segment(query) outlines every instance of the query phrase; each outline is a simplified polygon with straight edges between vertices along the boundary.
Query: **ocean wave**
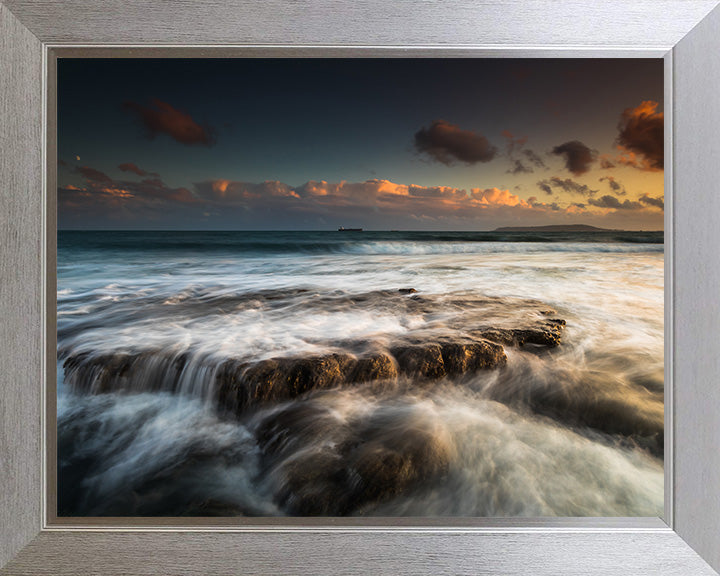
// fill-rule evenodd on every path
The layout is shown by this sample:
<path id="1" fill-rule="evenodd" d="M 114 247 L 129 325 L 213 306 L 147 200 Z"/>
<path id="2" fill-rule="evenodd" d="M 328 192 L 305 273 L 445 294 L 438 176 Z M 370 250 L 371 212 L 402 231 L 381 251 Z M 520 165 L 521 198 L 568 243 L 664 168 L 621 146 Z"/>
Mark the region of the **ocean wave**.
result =
<path id="1" fill-rule="evenodd" d="M 514 242 L 485 242 L 469 243 L 465 242 L 449 243 L 435 243 L 407 242 L 367 242 L 348 244 L 336 247 L 329 251 L 339 253 L 371 255 L 409 255 L 475 254 L 482 255 L 513 253 L 519 254 L 524 253 L 531 254 L 547 252 L 600 253 L 631 253 L 648 252 L 663 253 L 664 247 L 660 244 L 642 244 L 626 245 L 610 243 L 558 243 L 536 242 L 531 245 Z"/>
<path id="2" fill-rule="evenodd" d="M 652 251 L 663 251 L 664 234 L 660 232 L 540 233 L 460 232 L 366 232 L 347 235 L 336 232 L 164 232 L 111 232 L 105 233 L 60 231 L 58 239 L 60 250 L 76 250 L 84 255 L 100 251 L 128 254 L 138 253 L 197 254 L 259 255 L 302 254 L 440 254 L 485 253 L 531 251 L 627 252 Z"/>
<path id="3" fill-rule="evenodd" d="M 158 242 L 146 247 L 129 247 L 145 254 L 170 252 L 182 253 L 192 258 L 196 252 L 211 253 L 225 253 L 229 255 L 251 257 L 293 254 L 314 255 L 431 255 L 454 254 L 485 254 L 563 252 L 592 253 L 634 253 L 647 252 L 660 253 L 664 252 L 664 244 L 641 242 L 634 243 L 592 242 L 555 242 L 539 241 L 527 242 L 488 240 L 471 242 L 465 241 L 432 242 L 405 240 L 359 240 L 350 242 L 248 242 L 224 244 L 206 246 L 201 244 L 183 242 L 179 243 L 170 243 Z"/>

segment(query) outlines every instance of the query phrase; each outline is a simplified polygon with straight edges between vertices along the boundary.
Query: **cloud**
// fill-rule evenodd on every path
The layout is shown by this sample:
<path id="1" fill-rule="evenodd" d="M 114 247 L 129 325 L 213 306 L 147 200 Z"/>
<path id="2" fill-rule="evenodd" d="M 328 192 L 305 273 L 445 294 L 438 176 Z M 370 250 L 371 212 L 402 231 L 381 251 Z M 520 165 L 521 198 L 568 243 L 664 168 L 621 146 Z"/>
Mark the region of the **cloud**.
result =
<path id="1" fill-rule="evenodd" d="M 626 200 L 622 202 L 616 197 L 609 195 L 605 195 L 598 199 L 590 198 L 588 200 L 588 204 L 594 206 L 602 208 L 607 208 L 619 210 L 634 210 L 642 208 L 642 206 L 639 202 Z"/>
<path id="2" fill-rule="evenodd" d="M 523 173 L 532 173 L 533 169 L 524 165 L 521 160 L 515 159 L 512 168 L 505 172 L 516 175 Z"/>
<path id="3" fill-rule="evenodd" d="M 120 180 L 114 180 L 104 173 L 92 167 L 84 166 L 76 168 L 76 172 L 84 176 L 88 185 L 84 189 L 70 185 L 58 188 L 63 190 L 64 197 L 69 197 L 73 195 L 87 198 L 88 194 L 97 198 L 131 198 L 147 203 L 156 204 L 161 201 L 166 201 L 176 203 L 195 203 L 195 198 L 189 190 L 183 187 L 177 188 L 168 187 L 155 173 L 147 173 L 138 169 L 135 173 L 153 174 L 154 178 L 145 179 L 140 182 Z"/>
<path id="4" fill-rule="evenodd" d="M 599 191 L 591 189 L 586 185 L 578 183 L 571 179 L 562 179 L 558 177 L 551 177 L 553 178 L 542 180 L 537 183 L 538 187 L 550 195 L 553 193 L 553 189 L 556 188 L 568 193 L 577 194 L 585 196 L 590 196 L 595 194 Z"/>
<path id="5" fill-rule="evenodd" d="M 611 190 L 619 195 L 626 195 L 626 191 L 625 187 L 612 176 L 600 177 L 599 181 L 607 181 L 609 186 Z"/>
<path id="6" fill-rule="evenodd" d="M 272 197 L 280 197 L 285 198 L 289 197 L 299 198 L 298 194 L 288 185 L 278 181 L 267 181 L 259 183 L 252 183 L 240 181 L 234 181 L 222 179 L 194 183 L 194 187 L 200 198 L 220 204 L 228 205 L 245 203 L 251 200 Z"/>
<path id="7" fill-rule="evenodd" d="M 565 157 L 566 168 L 575 176 L 579 176 L 589 171 L 591 165 L 595 160 L 597 156 L 596 152 L 592 150 L 580 141 L 575 140 L 566 142 L 552 149 L 552 154 Z"/>
<path id="8" fill-rule="evenodd" d="M 531 149 L 525 149 L 521 151 L 531 163 L 535 166 L 539 168 L 548 168 L 544 162 L 540 156 Z"/>
<path id="9" fill-rule="evenodd" d="M 86 166 L 78 166 L 75 171 L 83 176 L 87 180 L 93 182 L 111 182 L 112 180 L 109 176 L 102 172 L 96 169 Z"/>
<path id="10" fill-rule="evenodd" d="M 549 181 L 545 180 L 537 182 L 538 187 L 549 195 L 553 195 L 553 191 Z"/>
<path id="11" fill-rule="evenodd" d="M 509 130 L 503 130 L 501 134 L 505 140 L 507 152 L 508 156 L 512 157 L 515 151 L 519 150 L 523 148 L 527 141 L 527 136 L 519 137 L 514 136 Z"/>
<path id="12" fill-rule="evenodd" d="M 118 167 L 121 171 L 126 172 L 132 172 L 142 177 L 149 176 L 160 176 L 154 172 L 148 172 L 140 168 L 134 163 L 121 163 Z"/>
<path id="13" fill-rule="evenodd" d="M 617 147 L 624 155 L 618 158 L 618 162 L 644 170 L 653 171 L 659 171 L 664 169 L 664 114 L 657 111 L 659 104 L 653 101 L 644 101 L 635 108 L 624 109 L 618 124 L 619 133 L 616 140 Z"/>
<path id="14" fill-rule="evenodd" d="M 484 136 L 475 132 L 463 129 L 444 120 L 434 120 L 428 128 L 423 127 L 414 135 L 414 144 L 417 151 L 426 154 L 433 159 L 446 165 L 451 165 L 458 161 L 469 165 L 481 162 L 489 162 L 496 156 L 497 150 Z"/>
<path id="15" fill-rule="evenodd" d="M 503 130 L 501 134 L 505 140 L 506 148 L 506 154 L 512 163 L 512 166 L 505 172 L 514 175 L 526 173 L 534 173 L 533 167 L 538 168 L 547 168 L 541 157 L 530 149 L 523 148 L 529 139 L 525 136 L 521 137 L 514 136 L 509 130 Z"/>
<path id="16" fill-rule="evenodd" d="M 136 115 L 146 130 L 148 138 L 153 139 L 159 134 L 163 133 L 168 135 L 176 141 L 186 145 L 193 145 L 212 146 L 214 142 L 214 130 L 206 125 L 200 125 L 188 114 L 177 109 L 167 103 L 153 98 L 151 106 L 145 106 L 132 101 L 126 101 L 123 105 L 125 109 Z"/>
<path id="17" fill-rule="evenodd" d="M 112 227 L 123 229 L 135 227 L 139 224 L 145 227 L 164 227 L 183 214 L 191 215 L 190 221 L 195 219 L 196 206 L 191 192 L 184 188 L 173 189 L 153 183 L 142 184 L 113 182 L 109 185 L 96 184 L 81 188 L 68 185 L 59 187 L 57 191 L 58 205 L 58 223 L 59 227 L 84 228 Z"/>
<path id="18" fill-rule="evenodd" d="M 615 167 L 616 165 L 615 161 L 611 159 L 608 155 L 603 154 L 599 157 L 600 167 L 603 169 L 607 169 Z"/>
<path id="19" fill-rule="evenodd" d="M 341 182 L 310 181 L 295 187 L 274 180 L 257 184 L 236 181 L 218 180 L 196 183 L 195 187 L 198 197 L 218 205 L 233 205 L 254 208 L 271 205 L 309 209 L 320 209 L 324 210 L 343 208 L 383 210 L 389 213 L 424 215 L 430 217 L 434 215 L 501 207 L 530 207 L 527 203 L 518 196 L 506 190 L 495 188 L 473 188 L 469 190 L 446 186 L 423 186 L 412 184 L 397 184 L 388 180 L 373 179 L 363 182 Z"/>
<path id="20" fill-rule="evenodd" d="M 665 210 L 664 209 L 664 197 L 654 197 L 656 198 L 651 197 L 645 194 L 639 198 L 639 202 Z"/>
<path id="21" fill-rule="evenodd" d="M 128 187 L 135 194 L 140 196 L 145 199 L 153 199 L 178 203 L 189 204 L 193 204 L 198 201 L 193 194 L 185 187 L 172 188 L 168 186 L 159 178 L 142 180 L 139 184 L 135 184 Z"/>
<path id="22" fill-rule="evenodd" d="M 535 196 L 528 198 L 527 202 L 532 208 L 545 210 L 549 210 L 552 212 L 558 212 L 563 210 L 557 202 L 550 203 L 546 203 L 540 202 Z"/>
<path id="23" fill-rule="evenodd" d="M 98 170 L 84 165 L 75 170 L 86 178 L 86 186 L 81 188 L 73 185 L 59 186 L 58 191 L 60 204 L 75 204 L 80 201 L 96 206 L 104 204 L 111 206 L 116 206 L 118 200 L 133 200 L 132 204 L 138 207 L 150 208 L 165 204 L 191 204 L 196 202 L 196 197 L 185 187 L 173 188 L 166 185 L 158 176 L 145 179 L 139 182 L 135 181 L 115 180 Z"/>
<path id="24" fill-rule="evenodd" d="M 416 198 L 434 198 L 461 201 L 467 197 L 467 193 L 464 190 L 451 187 L 440 186 L 426 187 L 412 184 L 407 186 L 408 196 Z M 394 189 L 394 193 L 401 192 L 404 187 L 400 186 Z"/>
<path id="25" fill-rule="evenodd" d="M 227 229 L 325 229 L 344 224 L 369 228 L 411 228 L 419 226 L 430 229 L 486 229 L 512 224 L 538 225 L 550 222 L 576 223 L 575 217 L 598 223 L 607 215 L 618 210 L 637 219 L 662 216 L 656 207 L 659 200 L 648 197 L 634 206 L 610 196 L 583 203 L 540 202 L 536 197 L 524 199 L 509 190 L 495 187 L 458 188 L 450 186 L 426 186 L 415 184 L 401 184 L 382 179 L 373 179 L 360 182 L 311 180 L 295 187 L 280 181 L 250 182 L 219 178 L 198 182 L 189 187 L 170 187 L 159 176 L 132 180 L 100 180 L 87 178 L 83 186 L 64 185 L 58 188 L 59 226 L 66 227 L 109 226 L 124 229 L 139 227 L 223 227 Z M 632 207 L 643 208 L 634 212 L 621 209 Z"/>
<path id="26" fill-rule="evenodd" d="M 526 207 L 530 205 L 518 196 L 511 193 L 507 190 L 503 190 L 496 188 L 488 188 L 484 189 L 471 189 L 471 197 L 476 201 L 483 205 L 490 206 L 513 206 Z"/>

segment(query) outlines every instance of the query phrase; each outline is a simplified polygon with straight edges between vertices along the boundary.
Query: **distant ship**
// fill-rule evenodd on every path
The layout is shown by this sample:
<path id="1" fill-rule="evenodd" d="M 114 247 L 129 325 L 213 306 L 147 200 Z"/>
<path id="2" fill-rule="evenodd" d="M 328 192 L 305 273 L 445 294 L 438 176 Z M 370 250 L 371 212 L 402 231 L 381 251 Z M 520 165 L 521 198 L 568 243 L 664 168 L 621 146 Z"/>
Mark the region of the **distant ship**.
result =
<path id="1" fill-rule="evenodd" d="M 343 232 L 361 232 L 364 230 L 361 228 L 346 228 L 341 226 L 341 227 L 338 228 L 338 231 Z"/>

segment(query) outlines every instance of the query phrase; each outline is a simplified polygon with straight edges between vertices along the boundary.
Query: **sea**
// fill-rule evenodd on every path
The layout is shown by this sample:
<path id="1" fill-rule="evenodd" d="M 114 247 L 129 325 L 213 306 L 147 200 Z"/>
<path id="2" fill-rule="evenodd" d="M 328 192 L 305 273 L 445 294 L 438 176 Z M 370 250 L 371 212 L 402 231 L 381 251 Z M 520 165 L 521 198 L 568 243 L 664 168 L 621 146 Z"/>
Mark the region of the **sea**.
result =
<path id="1" fill-rule="evenodd" d="M 58 516 L 276 516 L 491 517 L 658 516 L 663 514 L 664 240 L 663 232 L 602 232 L 60 231 L 57 246 L 57 452 Z M 503 341 L 506 362 L 497 366 L 430 378 L 407 371 L 365 382 L 335 379 L 284 395 L 249 391 L 241 405 L 226 402 L 221 389 L 229 366 L 236 367 L 234 385 L 244 390 L 247 368 L 290 359 L 361 358 L 370 354 L 391 354 L 398 347 L 475 341 L 489 330 L 541 329 L 562 326 L 559 343 Z"/>

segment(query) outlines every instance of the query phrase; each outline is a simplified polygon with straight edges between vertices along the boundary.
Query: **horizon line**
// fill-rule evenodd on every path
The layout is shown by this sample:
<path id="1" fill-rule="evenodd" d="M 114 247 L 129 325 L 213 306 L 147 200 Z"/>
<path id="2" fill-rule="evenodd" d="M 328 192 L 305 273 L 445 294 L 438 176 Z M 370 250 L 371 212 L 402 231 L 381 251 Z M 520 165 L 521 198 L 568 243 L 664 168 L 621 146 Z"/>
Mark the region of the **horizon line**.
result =
<path id="1" fill-rule="evenodd" d="M 340 232 L 336 228 L 330 229 L 198 229 L 176 228 L 116 228 L 111 229 L 103 228 L 56 228 L 57 232 L 314 232 Z M 363 229 L 358 233 L 373 232 L 386 232 L 390 233 L 409 232 L 450 233 L 475 233 L 498 232 L 510 232 L 514 230 L 502 230 L 502 228 L 544 228 L 555 225 L 543 225 L 539 226 L 502 226 L 494 229 L 472 230 L 443 229 L 439 230 L 417 229 Z M 573 232 L 631 232 L 664 233 L 664 229 L 647 230 L 643 229 L 618 229 L 591 227 L 595 230 L 578 230 Z M 573 225 L 557 225 L 560 227 Z"/>

